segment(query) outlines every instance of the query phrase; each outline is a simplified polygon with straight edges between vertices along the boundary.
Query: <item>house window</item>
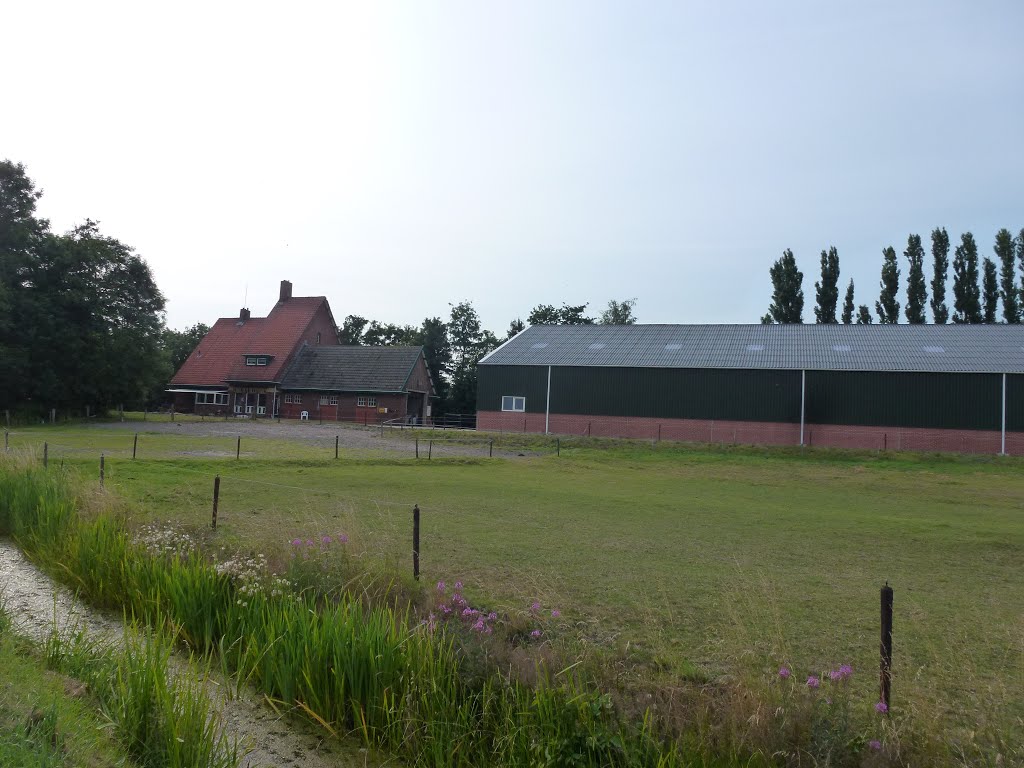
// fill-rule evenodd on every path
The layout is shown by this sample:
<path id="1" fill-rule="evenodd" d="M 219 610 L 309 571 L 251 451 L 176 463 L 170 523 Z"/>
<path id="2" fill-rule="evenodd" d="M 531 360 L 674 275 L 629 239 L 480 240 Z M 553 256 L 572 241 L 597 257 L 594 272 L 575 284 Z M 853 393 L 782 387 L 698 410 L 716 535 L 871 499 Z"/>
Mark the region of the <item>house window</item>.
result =
<path id="1" fill-rule="evenodd" d="M 292 403 L 292 395 L 290 394 L 285 394 L 283 399 L 284 403 L 288 404 Z"/>
<path id="2" fill-rule="evenodd" d="M 228 393 L 216 393 L 212 392 L 206 393 L 200 392 L 195 395 L 195 403 L 199 405 L 205 404 L 216 405 L 228 405 Z"/>
<path id="3" fill-rule="evenodd" d="M 339 400 L 337 395 L 331 395 L 329 398 L 329 405 L 338 405 Z"/>
<path id="4" fill-rule="evenodd" d="M 321 341 L 321 333 L 317 331 L 316 338 L 316 344 L 320 345 Z"/>
<path id="5" fill-rule="evenodd" d="M 502 396 L 502 411 L 525 412 L 525 397 L 511 396 Z"/>
<path id="6" fill-rule="evenodd" d="M 246 365 L 249 366 L 256 366 L 257 364 L 257 359 L 259 358 L 253 357 L 246 357 Z"/>
<path id="7" fill-rule="evenodd" d="M 375 397 L 368 397 L 367 399 L 367 403 L 368 407 L 376 407 L 377 403 L 377 398 Z"/>
<path id="8" fill-rule="evenodd" d="M 245 364 L 248 366 L 264 366 L 268 365 L 270 357 L 266 356 L 245 356 Z"/>
<path id="9" fill-rule="evenodd" d="M 302 395 L 297 393 L 292 395 L 292 402 L 295 404 L 301 404 L 302 402 Z"/>
<path id="10" fill-rule="evenodd" d="M 357 407 L 365 407 L 367 404 L 367 398 L 364 396 L 357 396 Z"/>
<path id="11" fill-rule="evenodd" d="M 329 395 L 321 395 L 319 398 L 319 403 L 320 405 L 324 405 L 328 404 L 329 399 Z"/>
<path id="12" fill-rule="evenodd" d="M 257 363 L 255 363 L 259 366 L 266 366 L 268 363 L 268 358 L 264 357 L 258 357 L 257 359 Z"/>

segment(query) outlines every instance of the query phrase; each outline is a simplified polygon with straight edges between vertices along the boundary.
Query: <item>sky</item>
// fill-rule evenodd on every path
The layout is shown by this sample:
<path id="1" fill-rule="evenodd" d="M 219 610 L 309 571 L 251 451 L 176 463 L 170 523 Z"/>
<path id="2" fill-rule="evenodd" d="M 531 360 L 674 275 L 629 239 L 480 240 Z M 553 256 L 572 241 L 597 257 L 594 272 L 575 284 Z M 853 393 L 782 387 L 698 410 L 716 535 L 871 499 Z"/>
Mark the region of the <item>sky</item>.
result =
<path id="1" fill-rule="evenodd" d="M 839 248 L 841 292 L 853 277 L 857 302 L 875 306 L 884 246 L 904 250 L 908 235 L 944 226 L 955 244 L 970 230 L 988 256 L 998 228 L 1024 229 L 1024 4 L 1018 0 L 803 2 L 478 2 L 59 2 L 36 1 L 0 4 L 0 158 L 22 163 L 43 194 L 37 211 L 62 232 L 89 217 L 145 258 L 167 300 L 167 325 L 178 329 L 250 309 L 257 316 L 270 311 L 282 279 L 292 280 L 295 295 L 326 295 L 339 322 L 349 314 L 406 325 L 449 313 L 449 303 L 471 300 L 486 327 L 500 334 L 537 304 L 583 304 L 595 315 L 611 300 L 636 299 L 635 314 L 644 323 L 756 323 L 770 304 L 769 266 L 789 247 L 804 273 L 805 321 L 812 321 L 821 249 Z M 906 261 L 901 257 L 901 302 L 905 302 Z"/>

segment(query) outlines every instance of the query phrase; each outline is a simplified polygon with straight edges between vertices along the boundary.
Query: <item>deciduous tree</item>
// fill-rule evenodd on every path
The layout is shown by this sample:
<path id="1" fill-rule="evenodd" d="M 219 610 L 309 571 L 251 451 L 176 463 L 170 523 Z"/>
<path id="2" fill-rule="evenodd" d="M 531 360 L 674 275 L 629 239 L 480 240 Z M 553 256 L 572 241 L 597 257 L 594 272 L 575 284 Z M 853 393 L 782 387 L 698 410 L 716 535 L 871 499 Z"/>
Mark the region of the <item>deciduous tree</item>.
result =
<path id="1" fill-rule="evenodd" d="M 803 273 L 797 268 L 794 255 L 790 249 L 786 249 L 781 257 L 770 267 L 770 276 L 773 284 L 772 303 L 762 321 L 770 318 L 770 322 L 787 324 L 794 323 L 802 323 L 802 313 L 804 302 L 804 294 L 802 288 Z"/>
<path id="2" fill-rule="evenodd" d="M 899 279 L 899 270 L 895 250 L 891 246 L 883 249 L 883 263 L 880 284 L 881 291 L 879 300 L 876 304 L 876 311 L 879 317 L 879 323 L 893 324 L 898 323 L 900 305 L 897 299 Z"/>
<path id="3" fill-rule="evenodd" d="M 946 281 L 949 264 L 948 256 L 950 245 L 948 235 L 944 228 L 937 228 L 931 233 L 933 264 L 933 275 L 931 283 L 932 295 L 931 304 L 933 315 L 933 322 L 937 324 L 944 324 L 948 322 L 949 312 L 946 302 Z"/>
<path id="4" fill-rule="evenodd" d="M 961 235 L 961 245 L 957 246 L 954 253 L 953 265 L 954 279 L 953 283 L 954 303 L 953 323 L 982 323 L 982 313 L 980 297 L 977 246 L 972 234 L 968 232 Z"/>
<path id="5" fill-rule="evenodd" d="M 633 313 L 633 309 L 637 302 L 636 297 L 619 302 L 613 299 L 609 301 L 606 309 L 601 312 L 599 322 L 606 325 L 631 325 L 636 323 L 636 318 Z"/>
<path id="6" fill-rule="evenodd" d="M 842 322 L 845 324 L 851 324 L 853 321 L 855 308 L 854 301 L 854 280 L 851 278 L 848 285 L 845 296 L 842 314 Z"/>
<path id="7" fill-rule="evenodd" d="M 998 310 L 999 287 L 996 264 L 986 256 L 983 261 L 983 288 L 982 292 L 983 304 L 983 322 L 989 324 L 995 323 Z"/>
<path id="8" fill-rule="evenodd" d="M 994 250 L 1000 264 L 1000 296 L 1003 307 L 1003 320 L 1009 324 L 1016 324 L 1020 322 L 1019 295 L 1015 280 L 1015 256 L 1014 239 L 1009 230 L 1002 228 L 996 234 Z"/>
<path id="9" fill-rule="evenodd" d="M 821 279 L 815 283 L 816 295 L 815 317 L 817 323 L 826 324 L 837 324 L 836 312 L 838 301 L 838 283 L 840 271 L 838 252 L 834 246 L 827 251 L 823 250 L 820 257 Z"/>
<path id="10" fill-rule="evenodd" d="M 926 284 L 923 267 L 925 252 L 919 235 L 913 234 L 908 237 L 907 249 L 903 252 L 909 263 L 907 282 L 907 302 L 905 313 L 908 322 L 912 324 L 923 324 L 927 322 L 926 312 L 927 302 Z"/>

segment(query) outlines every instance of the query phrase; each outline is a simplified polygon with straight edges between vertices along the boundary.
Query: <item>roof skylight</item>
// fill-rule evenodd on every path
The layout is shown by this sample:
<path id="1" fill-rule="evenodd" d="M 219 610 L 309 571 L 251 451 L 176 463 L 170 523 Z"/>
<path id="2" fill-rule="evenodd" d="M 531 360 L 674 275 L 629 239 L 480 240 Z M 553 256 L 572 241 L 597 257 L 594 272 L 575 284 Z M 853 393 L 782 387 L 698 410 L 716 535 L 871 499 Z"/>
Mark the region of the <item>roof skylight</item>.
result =
<path id="1" fill-rule="evenodd" d="M 665 351 L 677 351 L 682 349 L 682 345 L 677 343 L 671 343 L 665 345 Z"/>
<path id="2" fill-rule="evenodd" d="M 759 352 L 764 351 L 765 347 L 763 344 L 749 344 L 746 348 L 748 352 Z"/>
<path id="3" fill-rule="evenodd" d="M 602 343 L 591 343 L 588 348 L 591 350 L 599 350 L 605 348 L 606 345 Z"/>
<path id="4" fill-rule="evenodd" d="M 851 352 L 851 346 L 843 344 L 836 344 L 838 345 L 833 345 L 832 349 L 837 352 Z"/>
<path id="5" fill-rule="evenodd" d="M 531 348 L 536 349 L 541 349 L 545 348 L 549 345 L 548 344 L 543 342 L 538 342 L 540 343 L 535 343 L 531 345 Z"/>

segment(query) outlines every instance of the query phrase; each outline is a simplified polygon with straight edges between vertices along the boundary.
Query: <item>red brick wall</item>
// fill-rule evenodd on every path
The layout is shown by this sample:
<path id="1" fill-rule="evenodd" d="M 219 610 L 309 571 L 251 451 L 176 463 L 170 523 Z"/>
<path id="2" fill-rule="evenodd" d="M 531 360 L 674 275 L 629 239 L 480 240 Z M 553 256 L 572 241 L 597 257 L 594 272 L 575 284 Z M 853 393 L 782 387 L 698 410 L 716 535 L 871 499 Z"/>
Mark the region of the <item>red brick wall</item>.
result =
<path id="1" fill-rule="evenodd" d="M 565 434 L 699 442 L 768 445 L 800 445 L 800 425 L 783 423 L 592 416 L 550 414 L 549 431 L 554 434 Z M 847 426 L 806 424 L 804 433 L 805 443 L 812 446 L 880 450 L 944 451 L 970 453 L 1000 453 L 1001 435 L 996 431 Z M 477 429 L 491 431 L 544 432 L 545 414 L 480 411 L 477 416 Z M 1006 450 L 1009 455 L 1024 455 L 1024 433 L 1007 433 Z"/>
<path id="2" fill-rule="evenodd" d="M 407 396 L 403 394 L 378 394 L 368 393 L 364 395 L 353 393 L 344 393 L 338 394 L 338 405 L 320 404 L 321 394 L 327 395 L 329 403 L 330 393 L 315 393 L 306 391 L 301 393 L 303 400 L 301 404 L 289 403 L 284 401 L 285 392 L 280 394 L 280 416 L 284 419 L 301 419 L 301 411 L 307 411 L 310 420 L 339 421 L 373 424 L 380 421 L 405 416 Z M 378 404 L 374 407 L 356 405 L 358 396 L 376 397 Z M 383 407 L 388 409 L 387 414 L 379 414 L 378 409 Z"/>

